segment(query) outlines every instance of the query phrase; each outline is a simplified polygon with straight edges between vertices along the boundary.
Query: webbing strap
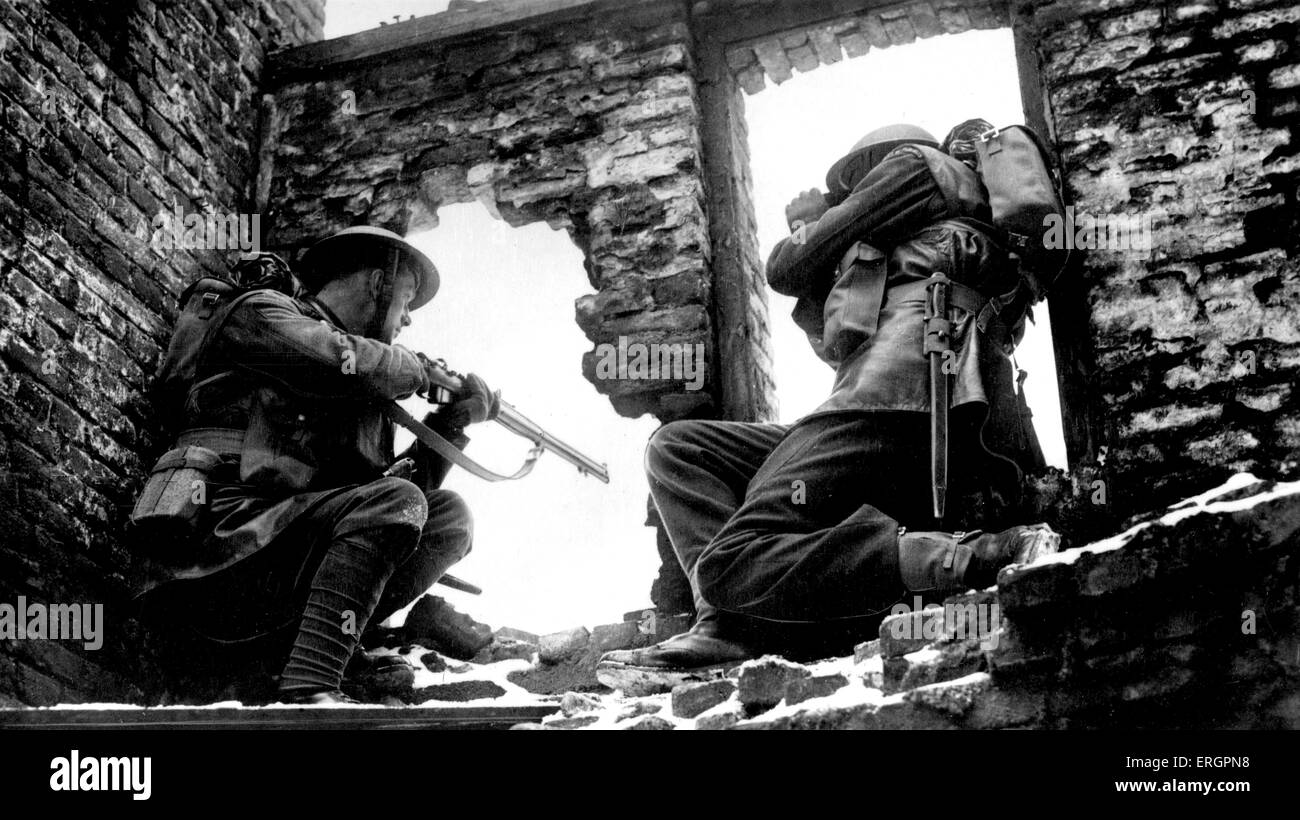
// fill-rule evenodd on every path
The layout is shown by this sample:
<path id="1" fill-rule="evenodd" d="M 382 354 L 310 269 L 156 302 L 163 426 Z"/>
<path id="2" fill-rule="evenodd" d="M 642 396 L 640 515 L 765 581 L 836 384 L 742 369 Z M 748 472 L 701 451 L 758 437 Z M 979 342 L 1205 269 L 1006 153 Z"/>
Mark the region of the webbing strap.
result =
<path id="1" fill-rule="evenodd" d="M 888 286 L 887 258 L 881 251 L 865 242 L 856 242 L 842 257 L 838 266 L 839 286 L 861 287 L 861 329 L 869 339 L 878 331 L 880 313 L 886 298 L 894 302 L 927 301 L 929 291 L 936 278 Z M 975 317 L 975 325 L 980 333 L 988 333 L 990 324 L 1001 318 L 1001 312 L 1018 297 L 1023 287 L 1023 282 L 1007 293 L 989 299 L 973 288 L 943 276 L 948 289 L 947 303 L 950 307 L 960 309 Z M 856 270 L 865 270 L 865 277 L 851 283 L 845 279 Z"/>
<path id="2" fill-rule="evenodd" d="M 949 290 L 948 306 L 959 308 L 969 313 L 978 315 L 989 300 L 972 287 L 944 278 Z M 930 279 L 898 285 L 887 290 L 890 299 L 897 301 L 925 301 L 930 287 L 935 281 Z"/>
<path id="3" fill-rule="evenodd" d="M 840 282 L 856 266 L 860 266 L 867 271 L 867 286 L 865 291 L 864 320 L 863 329 L 868 338 L 874 336 L 878 328 L 879 317 L 887 288 L 887 259 L 883 252 L 868 243 L 860 241 L 851 246 L 842 259 L 839 265 Z"/>
<path id="4" fill-rule="evenodd" d="M 245 431 L 233 428 L 204 427 L 187 429 L 179 434 L 176 444 L 176 448 L 182 448 L 190 446 L 200 446 L 211 450 L 223 456 L 238 456 L 242 451 Z"/>
<path id="5" fill-rule="evenodd" d="M 986 330 L 989 324 L 995 316 L 1000 316 L 1001 312 L 1015 300 L 1025 286 L 1022 279 L 1013 289 L 1004 294 L 988 299 L 986 304 L 977 313 L 977 325 L 982 332 Z"/>
<path id="6" fill-rule="evenodd" d="M 529 474 L 543 451 L 542 447 L 533 447 L 520 469 L 510 475 L 499 474 L 484 467 L 467 456 L 452 443 L 413 417 L 394 402 L 386 402 L 383 409 L 386 415 L 396 423 L 411 431 L 419 441 L 475 476 L 493 482 L 520 479 Z M 207 427 L 187 429 L 178 436 L 176 447 L 199 446 L 212 450 L 223 456 L 239 456 L 242 452 L 245 434 L 243 430 L 231 428 Z"/>
<path id="7" fill-rule="evenodd" d="M 522 466 L 513 475 L 504 475 L 491 471 L 471 459 L 452 443 L 413 417 L 396 403 L 390 401 L 383 405 L 384 412 L 392 421 L 411 431 L 420 442 L 477 477 L 492 482 L 521 479 L 530 473 L 545 448 L 538 446 L 533 447 Z"/>

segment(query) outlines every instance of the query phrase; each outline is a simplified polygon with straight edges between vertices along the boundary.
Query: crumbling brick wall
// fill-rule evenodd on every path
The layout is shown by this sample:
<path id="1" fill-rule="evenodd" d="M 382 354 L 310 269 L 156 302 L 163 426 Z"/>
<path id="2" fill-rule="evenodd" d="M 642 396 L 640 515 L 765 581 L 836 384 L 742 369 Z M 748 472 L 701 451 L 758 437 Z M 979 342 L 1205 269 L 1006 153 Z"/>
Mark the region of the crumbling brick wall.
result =
<path id="1" fill-rule="evenodd" d="M 1148 259 L 1104 249 L 1083 254 L 1078 275 L 1086 284 L 1086 331 L 1096 351 L 1094 413 L 1104 418 L 1104 431 L 1095 443 L 1105 459 L 1117 512 L 1136 512 L 1204 487 L 1239 468 L 1269 475 L 1294 473 L 1300 438 L 1300 405 L 1294 391 L 1300 360 L 1300 143 L 1296 136 L 1300 121 L 1300 3 L 1263 0 L 1192 0 L 1156 4 L 1127 0 L 1074 0 L 1023 5 L 1019 20 L 1036 46 L 1049 115 L 1077 209 L 1094 215 L 1133 214 L 1153 216 L 1152 252 Z"/>
<path id="2" fill-rule="evenodd" d="M 140 398 L 175 317 L 175 298 L 185 283 L 206 271 L 224 271 L 228 260 L 222 251 L 152 250 L 148 242 L 158 212 L 248 212 L 258 138 L 258 101 L 267 50 L 320 37 L 324 18 L 320 0 L 186 0 L 182 2 L 88 2 L 0 0 L 0 347 L 0 600 L 106 604 L 104 650 L 86 653 L 78 641 L 5 641 L 0 658 L 0 703 L 13 697 L 32 704 L 139 697 L 135 629 L 125 620 L 124 577 L 130 558 L 120 542 L 121 529 L 155 444 L 156 423 Z"/>
<path id="3" fill-rule="evenodd" d="M 269 195 L 275 218 L 274 243 L 291 248 L 337 228 L 360 223 L 385 225 L 402 232 L 432 226 L 440 205 L 476 200 L 515 227 L 539 220 L 566 230 L 584 253 L 589 281 L 597 293 L 577 299 L 577 321 L 594 343 L 703 344 L 710 377 L 719 368 L 713 356 L 708 238 L 700 170 L 699 111 L 688 30 L 680 4 L 658 3 L 641 9 L 612 4 L 560 22 L 548 17 L 528 18 L 441 41 L 431 19 L 457 23 L 466 12 L 455 11 L 389 27 L 395 36 L 420 24 L 430 31 L 428 48 L 378 59 L 344 60 L 322 44 L 286 60 L 285 81 L 275 92 Z M 587 375 L 626 416 L 651 412 L 663 419 L 714 413 L 711 390 L 687 390 L 682 380 L 599 379 L 593 353 L 582 364 Z M 526 280 L 526 271 L 500 271 L 496 274 Z"/>
<path id="4" fill-rule="evenodd" d="M 335 146 L 345 133 L 330 100 L 344 85 L 296 83 L 278 95 L 291 105 L 314 99 L 329 115 L 299 117 L 287 153 L 305 158 L 275 172 L 277 192 L 305 183 L 303 225 L 331 226 L 378 215 L 404 227 L 425 207 L 475 197 L 514 222 L 545 218 L 568 228 L 586 254 L 596 297 L 579 300 L 579 320 L 594 342 L 645 329 L 665 314 L 659 291 L 645 299 L 643 281 L 664 282 L 657 258 L 645 264 L 636 250 L 668 228 L 700 237 L 703 252 L 691 271 L 694 332 L 717 343 L 712 405 L 690 406 L 687 412 L 766 421 L 775 414 L 762 269 L 754 234 L 743 95 L 824 64 L 937 35 L 1009 26 L 1016 36 L 1027 122 L 1044 129 L 1061 151 L 1069 190 L 1079 215 L 1143 217 L 1155 225 L 1147 256 L 1101 251 L 1082 253 L 1051 301 L 1074 481 L 1038 480 L 1032 509 L 1080 540 L 1102 534 L 1129 515 L 1194 491 L 1238 468 L 1279 476 L 1294 471 L 1296 442 L 1296 223 L 1296 5 L 1262 0 L 1160 4 L 1121 0 L 1005 4 L 959 0 L 883 3 L 716 0 L 686 4 L 637 4 L 644 17 L 674 20 L 677 61 L 666 67 L 683 85 L 658 88 L 666 103 L 688 86 L 695 104 L 675 119 L 675 133 L 700 145 L 678 176 L 702 176 L 704 203 L 657 227 L 652 213 L 622 247 L 634 253 L 615 262 L 603 250 L 592 197 L 627 195 L 588 170 L 592 140 L 625 144 L 604 114 L 591 134 L 573 131 L 575 97 L 591 110 L 602 98 L 617 113 L 623 86 L 602 82 L 611 45 L 618 59 L 639 59 L 629 11 L 595 4 L 585 26 L 534 30 L 469 59 L 482 40 L 453 41 L 399 64 L 338 75 L 369 90 L 360 112 L 381 124 L 435 110 L 435 122 L 466 99 L 482 100 L 497 117 L 454 148 L 395 154 L 389 136 L 341 143 L 356 161 L 321 172 L 316 146 Z M 507 59 L 516 67 L 510 82 L 546 92 L 568 71 L 569 85 L 552 101 L 499 99 L 499 75 L 482 62 Z M 685 415 L 660 394 L 620 395 L 645 386 L 625 382 L 615 389 L 615 406 L 625 413 L 649 410 L 665 420 Z M 588 68 L 566 67 L 560 48 L 583 38 L 603 44 L 599 55 L 569 51 Z M 542 147 L 521 163 L 508 155 L 521 130 Z M 661 598 L 681 597 L 668 560 L 656 588 Z M 425 66 L 431 90 L 410 93 L 414 65 Z M 663 169 L 652 166 L 626 169 L 651 185 Z M 552 63 L 528 61 L 550 43 Z M 408 141 L 425 133 L 406 127 L 395 138 Z M 311 201 L 320 194 L 336 197 L 332 207 Z"/>
<path id="5" fill-rule="evenodd" d="M 1004 4 L 962 0 L 936 0 L 932 1 L 888 4 L 864 3 L 861 9 L 828 22 L 761 37 L 751 42 L 737 44 L 728 51 L 727 60 L 745 93 L 754 94 L 766 87 L 765 78 L 779 84 L 791 78 L 795 69 L 804 74 L 820 66 L 867 54 L 870 50 L 910 44 L 917 40 L 943 34 L 959 34 L 967 31 L 1005 28 L 1010 24 L 1008 7 Z"/>
<path id="6" fill-rule="evenodd" d="M 1046 127 L 1060 153 L 1078 212 L 1155 216 L 1150 257 L 1087 252 L 1051 304 L 1061 368 L 1077 381 L 1065 402 L 1072 457 L 1086 459 L 1083 502 L 1058 486 L 1037 499 L 1042 515 L 1100 529 L 1127 515 L 1194 492 L 1240 467 L 1268 477 L 1293 472 L 1300 425 L 1293 385 L 1300 359 L 1296 296 L 1300 6 L 1293 0 L 1126 0 L 859 2 L 848 0 L 632 0 L 523 5 L 496 0 L 349 38 L 268 55 L 275 47 L 319 39 L 323 16 L 318 0 L 189 0 L 167 4 L 0 0 L 0 467 L 0 600 L 117 601 L 129 558 L 119 540 L 123 519 L 157 444 L 142 397 L 185 281 L 226 266 L 222 252 L 154 251 L 148 244 L 152 217 L 169 208 L 260 214 L 266 244 L 289 250 L 335 227 L 366 222 L 408 231 L 432 225 L 442 204 L 476 200 L 515 226 L 538 220 L 566 230 L 584 253 L 592 294 L 576 294 L 578 321 L 592 341 L 699 343 L 707 346 L 708 388 L 694 393 L 679 383 L 596 380 L 622 413 L 763 420 L 774 414 L 766 308 L 750 195 L 742 94 L 847 56 L 943 33 L 1010 25 L 1016 36 L 1028 122 Z M 139 696 L 138 675 L 110 650 L 89 655 L 55 642 L 18 642 L 0 655 L 0 694 L 33 702 Z M 107 643 L 130 652 L 130 635 Z M 110 629 L 131 629 L 110 611 Z M 1094 481 L 1109 485 L 1097 505 Z"/>

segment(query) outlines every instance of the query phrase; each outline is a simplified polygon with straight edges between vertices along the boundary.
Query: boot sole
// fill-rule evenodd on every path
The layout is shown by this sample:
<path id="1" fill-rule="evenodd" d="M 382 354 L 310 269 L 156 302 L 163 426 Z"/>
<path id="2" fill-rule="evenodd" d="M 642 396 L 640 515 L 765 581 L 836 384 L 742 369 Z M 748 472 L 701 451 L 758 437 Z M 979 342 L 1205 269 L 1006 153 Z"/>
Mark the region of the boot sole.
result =
<path id="1" fill-rule="evenodd" d="M 692 668 L 639 666 L 607 661 L 599 663 L 596 668 L 596 678 L 601 684 L 634 697 L 670 692 L 675 686 L 687 683 L 704 682 L 723 679 L 728 671 L 739 666 L 744 660 L 738 660 Z"/>

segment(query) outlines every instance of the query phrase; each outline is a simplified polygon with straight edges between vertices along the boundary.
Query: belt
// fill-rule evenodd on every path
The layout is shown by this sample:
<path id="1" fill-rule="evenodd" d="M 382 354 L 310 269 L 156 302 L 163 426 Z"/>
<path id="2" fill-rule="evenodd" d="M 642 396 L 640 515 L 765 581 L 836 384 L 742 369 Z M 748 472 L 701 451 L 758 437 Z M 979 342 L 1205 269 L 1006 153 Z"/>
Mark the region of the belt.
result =
<path id="1" fill-rule="evenodd" d="M 389 401 L 383 404 L 383 411 L 394 422 L 404 427 L 415 435 L 416 439 L 435 452 L 479 478 L 492 482 L 516 480 L 528 475 L 545 448 L 538 445 L 531 450 L 524 463 L 515 473 L 508 475 L 497 473 L 479 464 L 436 432 L 414 418 L 395 401 Z"/>
<path id="2" fill-rule="evenodd" d="M 188 429 L 179 434 L 175 447 L 200 446 L 212 450 L 223 456 L 238 456 L 242 453 L 245 431 L 233 428 L 206 427 Z"/>
<path id="3" fill-rule="evenodd" d="M 868 290 L 867 329 L 870 336 L 874 334 L 885 296 L 895 301 L 924 301 L 934 279 L 905 283 L 892 286 L 887 285 L 887 259 L 881 251 L 865 242 L 860 241 L 851 246 L 839 262 L 838 271 L 841 278 L 856 264 L 867 265 L 871 270 L 871 279 Z M 1003 309 L 1014 301 L 1023 286 L 1021 281 L 1010 292 L 994 297 L 986 297 L 975 289 L 947 278 L 949 290 L 949 305 L 963 310 L 976 316 L 976 324 L 980 332 L 986 332 L 995 318 L 999 318 Z"/>

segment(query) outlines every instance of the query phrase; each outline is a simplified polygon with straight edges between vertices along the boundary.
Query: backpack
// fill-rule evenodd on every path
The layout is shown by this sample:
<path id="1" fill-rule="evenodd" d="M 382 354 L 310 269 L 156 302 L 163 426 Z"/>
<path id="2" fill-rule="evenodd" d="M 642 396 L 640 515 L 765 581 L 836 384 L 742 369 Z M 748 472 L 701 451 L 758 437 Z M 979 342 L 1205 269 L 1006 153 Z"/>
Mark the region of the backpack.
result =
<path id="1" fill-rule="evenodd" d="M 1065 210 L 1065 199 L 1059 171 L 1038 135 L 1026 125 L 1014 125 L 985 131 L 975 143 L 978 159 L 977 170 L 987 190 L 993 224 L 1004 233 L 1008 245 L 1019 261 L 1021 275 L 1035 302 L 1041 299 L 1053 285 L 1068 262 L 1070 249 L 1047 247 L 1047 225 L 1053 221 L 1063 225 Z"/>
<path id="2" fill-rule="evenodd" d="M 251 253 L 242 255 L 228 278 L 205 276 L 188 286 L 179 298 L 180 311 L 172 337 L 150 389 L 150 396 L 168 439 L 174 438 L 185 417 L 185 404 L 195 383 L 200 355 L 240 299 L 258 290 L 272 288 L 292 296 L 294 287 L 291 271 L 281 259 L 270 253 Z M 206 488 L 208 477 L 221 461 L 219 452 L 185 441 L 184 435 L 154 464 L 129 517 L 128 531 L 133 541 L 150 558 L 192 543 L 201 530 L 206 508 Z"/>
<path id="3" fill-rule="evenodd" d="M 232 269 L 230 278 L 204 276 L 187 287 L 179 298 L 180 310 L 170 342 L 150 388 L 150 399 L 161 418 L 178 422 L 182 417 L 188 395 L 195 382 L 199 357 L 208 340 L 220 330 L 225 318 L 242 296 L 258 289 L 274 289 L 291 296 L 295 292 L 290 268 L 277 256 L 270 253 L 248 253 L 241 256 Z"/>

